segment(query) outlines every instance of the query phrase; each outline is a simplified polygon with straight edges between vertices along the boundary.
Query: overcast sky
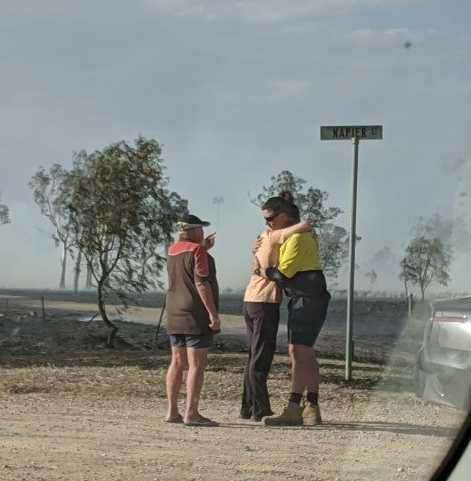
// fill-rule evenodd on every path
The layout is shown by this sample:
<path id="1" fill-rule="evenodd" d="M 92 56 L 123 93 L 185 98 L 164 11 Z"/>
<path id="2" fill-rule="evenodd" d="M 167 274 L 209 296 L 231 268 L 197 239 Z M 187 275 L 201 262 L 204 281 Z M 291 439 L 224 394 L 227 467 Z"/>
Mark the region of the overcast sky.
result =
<path id="1" fill-rule="evenodd" d="M 0 179 L 1 201 L 10 205 L 12 224 L 0 227 L 3 254 L 0 258 L 1 286 L 30 287 L 55 287 L 58 283 L 60 254 L 48 236 L 49 225 L 40 217 L 27 184 L 39 166 L 60 163 L 70 167 L 73 151 L 97 149 L 122 138 L 131 141 L 141 134 L 161 141 L 172 189 L 189 200 L 192 212 L 213 221 L 219 234 L 215 251 L 221 287 L 243 287 L 248 276 L 249 244 L 263 226 L 259 212 L 248 200 L 248 193 L 256 194 L 270 177 L 286 169 L 330 194 L 329 203 L 346 211 L 337 223 L 348 228 L 352 150 L 351 142 L 320 142 L 320 125 L 345 124 L 384 124 L 384 141 L 364 141 L 360 146 L 358 233 L 363 238 L 358 247 L 358 287 L 368 287 L 365 275 L 376 252 L 389 246 L 398 260 L 417 217 L 439 213 L 450 218 L 470 218 L 471 148 L 470 121 L 471 93 L 470 33 L 471 3 L 467 0 L 302 0 L 289 2 L 280 0 L 187 0 L 80 0 L 3 0 L 0 9 L 0 82 L 2 175 Z M 468 253 L 458 251 L 453 269 L 453 289 L 471 289 L 466 274 L 471 268 Z M 400 289 L 395 265 L 378 269 L 378 286 Z M 213 197 L 224 197 L 219 224 Z"/>

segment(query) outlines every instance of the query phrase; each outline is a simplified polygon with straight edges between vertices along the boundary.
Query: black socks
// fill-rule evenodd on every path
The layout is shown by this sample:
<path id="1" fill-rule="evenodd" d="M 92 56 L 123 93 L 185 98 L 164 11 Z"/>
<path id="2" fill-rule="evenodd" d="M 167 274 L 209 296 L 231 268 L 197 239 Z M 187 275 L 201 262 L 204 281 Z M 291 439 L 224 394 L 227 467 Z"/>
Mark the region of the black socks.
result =
<path id="1" fill-rule="evenodd" d="M 318 405 L 318 393 L 316 392 L 308 392 L 306 397 L 308 402 L 313 405 L 316 406 Z"/>
<path id="2" fill-rule="evenodd" d="M 308 392 L 306 398 L 309 403 L 315 406 L 319 405 L 318 404 L 318 393 L 316 392 Z M 302 394 L 293 392 L 291 394 L 290 392 L 289 402 L 291 402 L 299 405 L 301 402 L 302 398 Z"/>
<path id="3" fill-rule="evenodd" d="M 293 392 L 290 394 L 289 401 L 290 402 L 294 403 L 298 405 L 299 405 L 302 399 L 302 394 Z"/>

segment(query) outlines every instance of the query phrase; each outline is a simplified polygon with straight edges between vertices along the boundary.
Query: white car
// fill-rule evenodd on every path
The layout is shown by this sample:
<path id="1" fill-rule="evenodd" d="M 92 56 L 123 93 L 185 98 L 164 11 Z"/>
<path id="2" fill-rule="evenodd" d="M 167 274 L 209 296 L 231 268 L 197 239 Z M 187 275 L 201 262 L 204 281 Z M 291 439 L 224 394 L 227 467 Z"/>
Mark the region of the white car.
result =
<path id="1" fill-rule="evenodd" d="M 448 404 L 463 409 L 468 409 L 471 405 L 471 297 L 438 301 L 431 303 L 431 316 L 425 327 L 423 343 L 418 355 L 416 371 L 416 386 L 417 394 L 427 400 Z"/>

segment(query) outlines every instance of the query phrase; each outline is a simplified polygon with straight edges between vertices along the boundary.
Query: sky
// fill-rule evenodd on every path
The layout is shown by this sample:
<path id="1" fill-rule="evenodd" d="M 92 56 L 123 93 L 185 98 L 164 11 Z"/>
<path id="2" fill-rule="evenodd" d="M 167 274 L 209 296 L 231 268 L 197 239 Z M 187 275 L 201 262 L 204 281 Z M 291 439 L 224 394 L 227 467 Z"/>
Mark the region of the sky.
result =
<path id="1" fill-rule="evenodd" d="M 329 194 L 328 203 L 345 211 L 336 222 L 348 229 L 351 193 L 352 147 L 349 142 L 320 142 L 320 125 L 383 124 L 385 139 L 361 142 L 359 149 L 357 232 L 362 238 L 357 247 L 357 288 L 369 288 L 366 272 L 374 267 L 378 274 L 376 289 L 400 290 L 397 265 L 418 218 L 439 214 L 470 227 L 471 138 L 469 134 L 471 95 L 470 31 L 471 3 L 467 0 L 434 0 L 300 0 L 289 2 L 278 0 L 134 0 L 80 0 L 3 0 L 0 9 L 0 150 L 2 158 L 1 201 L 10 207 L 12 223 L 0 227 L 2 247 L 0 286 L 50 288 L 58 286 L 60 253 L 50 237 L 50 228 L 33 201 L 28 182 L 39 167 L 59 163 L 69 168 L 74 151 L 100 149 L 114 141 L 135 139 L 140 134 L 161 142 L 171 189 L 189 200 L 192 213 L 212 221 L 218 237 L 214 251 L 221 287 L 242 288 L 247 281 L 251 241 L 264 226 L 258 209 L 248 201 L 279 172 L 286 169 Z M 456 248 L 450 290 L 470 290 L 468 275 L 471 264 L 467 251 Z M 378 251 L 389 247 L 395 259 L 375 265 Z M 338 288 L 346 287 L 345 271 L 336 280 Z M 225 200 L 218 209 L 212 200 L 220 195 Z"/>

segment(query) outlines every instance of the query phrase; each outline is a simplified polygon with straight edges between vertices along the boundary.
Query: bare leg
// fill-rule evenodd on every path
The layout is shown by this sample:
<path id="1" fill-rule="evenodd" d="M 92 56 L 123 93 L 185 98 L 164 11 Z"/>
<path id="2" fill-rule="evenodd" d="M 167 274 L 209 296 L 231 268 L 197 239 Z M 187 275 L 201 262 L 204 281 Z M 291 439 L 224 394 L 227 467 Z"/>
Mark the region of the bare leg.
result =
<path id="1" fill-rule="evenodd" d="M 316 356 L 312 347 L 301 345 L 295 345 L 289 344 L 289 352 L 292 365 L 292 392 L 303 394 L 306 389 L 309 392 L 318 392 L 319 386 L 319 368 Z"/>
<path id="2" fill-rule="evenodd" d="M 167 419 L 172 419 L 179 416 L 178 407 L 178 399 L 183 377 L 183 372 L 188 366 L 186 347 L 172 347 L 172 356 L 171 363 L 168 369 L 166 377 L 166 382 L 168 405 Z"/>
<path id="3" fill-rule="evenodd" d="M 312 392 L 319 393 L 320 376 L 319 369 L 319 365 L 315 351 L 312 348 L 312 360 L 310 361 L 313 368 L 311 372 L 308 376 L 307 382 L 307 386 L 306 388 L 307 392 Z"/>
<path id="4" fill-rule="evenodd" d="M 204 379 L 204 372 L 207 362 L 207 358 L 208 348 L 187 348 L 187 352 L 189 368 L 187 378 L 187 398 L 185 416 L 185 422 L 197 420 L 201 417 L 198 410 L 201 391 Z"/>

